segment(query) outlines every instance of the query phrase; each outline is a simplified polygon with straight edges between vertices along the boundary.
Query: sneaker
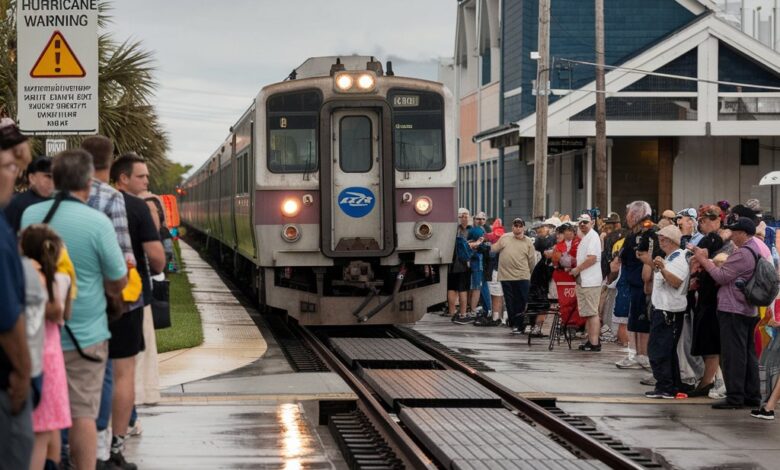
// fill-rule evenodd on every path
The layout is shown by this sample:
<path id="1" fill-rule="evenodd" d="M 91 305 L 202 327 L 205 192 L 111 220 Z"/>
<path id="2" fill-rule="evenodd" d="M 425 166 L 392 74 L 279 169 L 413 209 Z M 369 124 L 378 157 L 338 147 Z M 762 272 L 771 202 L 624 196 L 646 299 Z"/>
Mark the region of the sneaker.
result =
<path id="1" fill-rule="evenodd" d="M 482 317 L 478 317 L 473 323 L 474 326 L 492 326 L 492 321 L 489 317 L 483 316 Z"/>
<path id="2" fill-rule="evenodd" d="M 523 334 L 523 330 L 521 328 L 517 327 L 513 327 L 510 333 L 512 335 L 521 335 Z"/>
<path id="3" fill-rule="evenodd" d="M 526 325 L 524 329 L 523 334 L 527 334 L 525 335 L 531 334 L 532 328 L 532 326 L 530 325 Z"/>
<path id="4" fill-rule="evenodd" d="M 726 398 L 726 392 L 725 383 L 720 379 L 716 379 L 713 388 L 709 391 L 708 396 L 709 398 L 718 400 Z"/>
<path id="5" fill-rule="evenodd" d="M 657 382 L 655 378 L 651 375 L 648 376 L 640 380 L 640 384 L 648 386 L 655 386 Z"/>
<path id="6" fill-rule="evenodd" d="M 135 436 L 139 436 L 142 434 L 143 430 L 140 420 L 141 419 L 136 419 L 135 423 L 132 424 L 134 425 L 129 426 L 127 431 L 126 436 L 131 437 Z"/>
<path id="7" fill-rule="evenodd" d="M 626 356 L 621 360 L 615 363 L 615 366 L 620 369 L 642 369 L 642 366 L 634 359 L 628 356 Z"/>
<path id="8" fill-rule="evenodd" d="M 534 325 L 531 330 L 530 335 L 533 337 L 541 338 L 545 337 L 545 336 L 542 331 L 541 326 L 537 325 Z"/>
<path id="9" fill-rule="evenodd" d="M 651 368 L 648 356 L 642 355 L 637 355 L 635 359 L 636 361 L 640 366 L 642 368 L 649 371 Z"/>
<path id="10" fill-rule="evenodd" d="M 102 460 L 98 459 L 96 462 L 96 470 L 118 470 L 122 468 L 118 466 L 110 460 Z M 61 469 L 65 468 L 65 467 L 60 466 Z M 70 468 L 75 468 L 73 467 L 67 467 Z"/>
<path id="11" fill-rule="evenodd" d="M 610 329 L 609 325 L 603 325 L 600 330 L 600 334 L 604 334 L 611 333 L 611 327 Z"/>
<path id="12" fill-rule="evenodd" d="M 475 321 L 474 317 L 467 314 L 467 315 L 460 316 L 462 315 L 457 315 L 453 316 L 451 321 L 456 324 L 460 325 L 464 325 L 471 324 Z"/>
<path id="13" fill-rule="evenodd" d="M 110 429 L 105 429 L 97 432 L 97 441 L 96 458 L 100 461 L 108 461 L 110 458 L 110 451 L 112 438 Z"/>
<path id="14" fill-rule="evenodd" d="M 133 463 L 127 462 L 121 452 L 111 452 L 110 461 L 118 468 L 125 470 L 137 470 L 137 465 Z"/>
<path id="15" fill-rule="evenodd" d="M 774 410 L 769 411 L 765 409 L 766 408 L 762 406 L 758 409 L 751 410 L 751 416 L 758 419 L 769 420 L 774 420 L 775 418 Z"/>
<path id="16" fill-rule="evenodd" d="M 582 351 L 599 352 L 601 351 L 601 344 L 593 345 L 588 341 L 584 342 L 586 343 L 580 345 L 578 349 Z"/>
<path id="17" fill-rule="evenodd" d="M 714 386 L 714 382 L 703 386 L 700 384 L 694 389 L 688 392 L 687 393 L 689 397 L 701 397 L 708 396 L 710 392 Z"/>
<path id="18" fill-rule="evenodd" d="M 739 409 L 744 408 L 744 405 L 730 402 L 726 399 L 717 402 L 710 406 L 714 409 L 729 410 Z"/>
<path id="19" fill-rule="evenodd" d="M 674 399 L 676 398 L 675 394 L 667 392 L 655 390 L 645 392 L 645 397 L 655 399 Z"/>

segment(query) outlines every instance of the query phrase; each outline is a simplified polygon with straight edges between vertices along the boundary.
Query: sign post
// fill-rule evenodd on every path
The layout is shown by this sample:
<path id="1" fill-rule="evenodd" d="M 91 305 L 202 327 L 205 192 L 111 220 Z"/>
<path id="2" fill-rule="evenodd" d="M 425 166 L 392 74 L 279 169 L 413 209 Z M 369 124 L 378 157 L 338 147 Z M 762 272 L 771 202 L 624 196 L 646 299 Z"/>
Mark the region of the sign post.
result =
<path id="1" fill-rule="evenodd" d="M 18 85 L 18 124 L 22 132 L 28 134 L 62 135 L 75 134 L 96 134 L 98 130 L 98 0 L 69 0 L 54 2 L 30 0 L 17 0 Z"/>

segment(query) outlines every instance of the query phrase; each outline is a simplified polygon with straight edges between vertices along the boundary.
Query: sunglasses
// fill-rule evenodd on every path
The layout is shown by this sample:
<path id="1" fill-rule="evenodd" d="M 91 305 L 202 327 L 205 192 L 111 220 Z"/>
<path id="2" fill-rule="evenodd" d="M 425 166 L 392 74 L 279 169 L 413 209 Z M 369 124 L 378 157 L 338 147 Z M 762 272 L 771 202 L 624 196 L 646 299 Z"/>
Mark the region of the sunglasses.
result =
<path id="1" fill-rule="evenodd" d="M 587 225 L 590 223 L 586 221 L 581 221 L 577 223 L 580 225 Z"/>
<path id="2" fill-rule="evenodd" d="M 475 218 L 475 220 L 487 220 L 484 218 Z"/>

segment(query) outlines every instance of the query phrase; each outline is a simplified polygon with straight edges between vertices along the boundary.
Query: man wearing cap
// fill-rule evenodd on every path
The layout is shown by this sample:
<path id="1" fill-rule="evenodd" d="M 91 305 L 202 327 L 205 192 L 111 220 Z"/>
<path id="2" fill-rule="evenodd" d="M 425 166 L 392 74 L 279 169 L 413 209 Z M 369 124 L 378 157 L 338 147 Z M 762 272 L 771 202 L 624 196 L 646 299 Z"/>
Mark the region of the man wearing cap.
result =
<path id="1" fill-rule="evenodd" d="M 678 218 L 677 223 L 682 235 L 681 243 L 681 247 L 684 248 L 689 244 L 696 246 L 703 237 L 703 236 L 698 230 L 698 213 L 696 209 L 692 208 L 686 208 L 677 213 Z"/>
<path id="2" fill-rule="evenodd" d="M 22 267 L 15 234 L 0 210 L 0 454 L 3 468 L 23 469 L 29 468 L 34 439 L 31 414 L 32 406 L 29 397 L 31 377 L 31 362 L 27 339 L 24 311 L 25 291 Z M 14 126 L 10 129 L 6 126 L 0 128 L 0 209 L 10 201 L 19 169 L 19 161 L 12 149 L 25 140 Z"/>
<path id="3" fill-rule="evenodd" d="M 662 213 L 658 223 L 658 228 L 662 228 L 669 225 L 676 225 L 677 214 L 673 210 L 667 209 Z"/>
<path id="4" fill-rule="evenodd" d="M 505 298 L 509 318 L 508 322 L 512 329 L 511 334 L 523 334 L 524 316 L 528 299 L 531 272 L 535 262 L 535 252 L 533 244 L 529 238 L 525 236 L 525 222 L 520 218 L 514 218 L 512 225 L 512 232 L 504 235 L 496 243 L 492 245 L 491 250 L 500 254 L 499 260 L 498 279 L 501 283 Z"/>
<path id="5" fill-rule="evenodd" d="M 711 406 L 716 409 L 737 409 L 746 406 L 759 406 L 761 401 L 760 384 L 757 356 L 754 345 L 754 330 L 759 319 L 756 308 L 748 303 L 742 291 L 744 284 L 752 277 L 756 264 L 756 256 L 759 252 L 758 242 L 754 238 L 756 225 L 750 218 L 741 217 L 727 227 L 731 232 L 731 240 L 737 248 L 720 268 L 708 256 L 708 250 L 694 247 L 695 258 L 703 269 L 721 286 L 717 295 L 717 313 L 720 331 L 722 365 L 726 390 L 726 399 Z"/>
<path id="6" fill-rule="evenodd" d="M 651 327 L 648 349 L 649 360 L 656 383 L 655 389 L 645 393 L 645 397 L 673 399 L 682 387 L 677 346 L 682 331 L 684 315 L 688 305 L 687 294 L 689 275 L 689 252 L 680 248 L 682 234 L 678 227 L 670 225 L 661 229 L 657 234 L 660 247 L 665 256 L 652 258 L 648 252 L 641 255 L 644 262 L 652 267 L 654 272 L 653 277 Z"/>
<path id="7" fill-rule="evenodd" d="M 11 226 L 15 233 L 19 231 L 22 215 L 26 208 L 34 204 L 50 199 L 54 191 L 54 186 L 51 173 L 51 165 L 52 161 L 51 157 L 44 156 L 36 159 L 27 167 L 27 175 L 29 187 L 27 191 L 15 195 L 5 210 L 5 214 Z"/>
<path id="8" fill-rule="evenodd" d="M 593 228 L 591 216 L 587 214 L 583 214 L 577 219 L 579 230 L 582 234 L 577 251 L 577 265 L 569 272 L 576 280 L 576 288 L 577 304 L 580 317 L 586 319 L 586 329 L 588 338 L 585 343 L 579 346 L 579 350 L 597 352 L 601 350 L 601 344 L 599 339 L 600 331 L 600 321 L 598 315 L 598 308 L 601 291 L 602 277 L 600 262 L 601 254 L 601 244 L 600 237 Z"/>

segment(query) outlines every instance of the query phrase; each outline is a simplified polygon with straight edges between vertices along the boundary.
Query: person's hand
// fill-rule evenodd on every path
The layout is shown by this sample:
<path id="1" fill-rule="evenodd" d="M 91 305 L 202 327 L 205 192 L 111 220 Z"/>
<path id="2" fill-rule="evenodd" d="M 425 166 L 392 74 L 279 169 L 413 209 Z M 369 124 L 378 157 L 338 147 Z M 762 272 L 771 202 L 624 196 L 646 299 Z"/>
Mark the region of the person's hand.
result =
<path id="1" fill-rule="evenodd" d="M 576 277 L 579 275 L 579 271 L 578 268 L 575 267 L 570 270 L 569 273 L 571 276 Z"/>
<path id="2" fill-rule="evenodd" d="M 664 269 L 665 265 L 665 261 L 662 257 L 658 256 L 653 260 L 653 267 L 658 270 L 660 270 Z"/>
<path id="3" fill-rule="evenodd" d="M 772 317 L 768 321 L 768 326 L 775 328 L 780 327 L 780 322 L 779 322 Z"/>
<path id="4" fill-rule="evenodd" d="M 689 245 L 689 249 L 690 249 L 694 252 L 694 257 L 701 263 L 708 258 L 709 254 L 707 249 L 706 248 L 702 248 L 696 247 L 692 245 Z"/>
<path id="5" fill-rule="evenodd" d="M 30 389 L 30 382 L 31 380 L 29 374 L 24 374 L 12 369 L 9 375 L 9 384 L 8 393 L 11 404 L 11 411 L 13 415 L 15 415 L 22 411 L 28 397 Z"/>
<path id="6" fill-rule="evenodd" d="M 604 241 L 607 235 L 607 233 L 602 231 L 600 234 L 600 238 L 603 242 Z"/>
<path id="7" fill-rule="evenodd" d="M 620 258 L 616 256 L 610 263 L 610 272 L 612 273 L 616 273 L 620 270 L 621 262 Z"/>
<path id="8" fill-rule="evenodd" d="M 637 251 L 636 253 L 636 257 L 645 264 L 648 265 L 652 264 L 652 254 L 648 251 Z"/>

